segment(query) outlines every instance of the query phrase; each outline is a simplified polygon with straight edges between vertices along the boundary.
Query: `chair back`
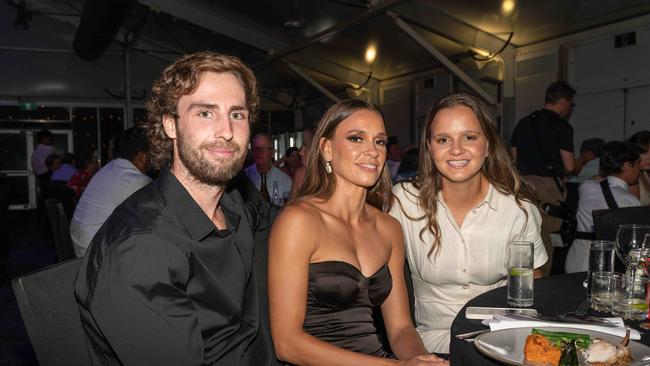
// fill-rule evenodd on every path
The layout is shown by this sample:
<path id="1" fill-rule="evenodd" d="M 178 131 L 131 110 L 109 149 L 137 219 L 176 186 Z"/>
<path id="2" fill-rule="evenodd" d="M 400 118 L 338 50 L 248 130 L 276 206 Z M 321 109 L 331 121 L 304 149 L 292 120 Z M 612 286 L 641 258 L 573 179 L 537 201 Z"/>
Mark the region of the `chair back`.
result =
<path id="1" fill-rule="evenodd" d="M 592 212 L 594 226 L 595 240 L 604 240 L 615 241 L 618 229 L 619 226 L 623 224 L 639 224 L 650 225 L 650 206 L 641 206 L 637 207 L 629 207 L 612 209 L 596 210 Z"/>
<path id="2" fill-rule="evenodd" d="M 91 363 L 76 301 L 73 290 L 74 281 L 80 264 L 81 259 L 74 259 L 48 267 L 14 279 L 12 285 L 24 324 L 40 366 L 85 366 Z"/>
<path id="3" fill-rule="evenodd" d="M 45 199 L 45 205 L 54 243 L 56 253 L 59 262 L 71 259 L 76 258 L 72 241 L 70 234 L 69 222 L 62 204 L 57 199 Z"/>

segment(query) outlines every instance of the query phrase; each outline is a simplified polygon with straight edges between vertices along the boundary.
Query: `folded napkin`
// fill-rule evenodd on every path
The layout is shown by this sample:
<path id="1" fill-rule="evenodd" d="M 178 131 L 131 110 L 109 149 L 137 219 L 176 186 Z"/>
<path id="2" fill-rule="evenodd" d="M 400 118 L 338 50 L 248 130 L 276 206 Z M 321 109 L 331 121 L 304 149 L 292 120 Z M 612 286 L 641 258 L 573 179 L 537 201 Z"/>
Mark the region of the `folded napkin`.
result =
<path id="1" fill-rule="evenodd" d="M 626 329 L 622 318 L 618 317 L 610 318 L 605 318 L 618 326 L 616 327 L 610 327 L 593 324 L 587 324 L 564 322 L 557 322 L 549 321 L 516 319 L 503 315 L 495 315 L 493 319 L 486 319 L 481 322 L 485 325 L 489 326 L 491 331 L 514 328 L 535 327 L 535 328 L 546 327 L 554 327 L 573 328 L 589 330 L 624 337 L 626 333 Z M 640 340 L 640 333 L 634 329 L 630 328 L 630 339 L 635 340 Z"/>

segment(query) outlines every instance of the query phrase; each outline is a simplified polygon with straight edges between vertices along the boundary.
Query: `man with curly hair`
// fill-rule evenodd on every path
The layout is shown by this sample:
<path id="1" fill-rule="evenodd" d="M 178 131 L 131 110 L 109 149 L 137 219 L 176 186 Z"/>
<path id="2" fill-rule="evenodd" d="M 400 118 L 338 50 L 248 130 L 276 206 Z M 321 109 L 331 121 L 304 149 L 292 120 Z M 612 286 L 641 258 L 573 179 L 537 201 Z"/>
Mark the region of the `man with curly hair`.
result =
<path id="1" fill-rule="evenodd" d="M 166 69 L 153 86 L 152 95 L 147 104 L 151 164 L 161 170 L 159 178 L 135 193 L 116 209 L 94 238 L 82 262 L 75 285 L 75 291 L 93 365 L 268 365 L 275 362 L 267 327 L 261 319 L 253 259 L 253 232 L 270 226 L 270 205 L 246 206 L 238 192 L 225 190 L 227 182 L 240 171 L 244 161 L 251 123 L 258 106 L 255 76 L 237 58 L 208 52 L 201 52 L 182 57 Z"/>

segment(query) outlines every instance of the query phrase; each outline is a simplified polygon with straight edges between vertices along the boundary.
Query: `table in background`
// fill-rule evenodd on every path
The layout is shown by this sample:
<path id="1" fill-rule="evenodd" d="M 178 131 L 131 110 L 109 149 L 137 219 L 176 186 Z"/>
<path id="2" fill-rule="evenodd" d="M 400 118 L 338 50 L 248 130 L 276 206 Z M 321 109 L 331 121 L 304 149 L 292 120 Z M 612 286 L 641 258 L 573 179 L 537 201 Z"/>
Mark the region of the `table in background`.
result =
<path id="1" fill-rule="evenodd" d="M 465 318 L 465 309 L 470 306 L 491 307 L 509 307 L 506 302 L 506 286 L 482 294 L 469 301 L 460 311 L 453 322 L 451 328 L 450 361 L 452 366 L 502 365 L 476 350 L 472 343 L 456 339 L 454 335 L 485 329 L 480 320 L 470 320 Z M 586 272 L 558 275 L 535 280 L 534 289 L 534 304 L 532 308 L 536 309 L 539 313 L 553 315 L 565 313 L 576 309 L 585 298 L 586 292 L 582 284 L 586 277 Z M 650 336 L 638 327 L 639 322 L 626 321 L 625 323 L 638 330 L 642 333 L 641 343 L 650 345 Z M 591 311 L 589 315 L 606 316 L 606 314 Z"/>

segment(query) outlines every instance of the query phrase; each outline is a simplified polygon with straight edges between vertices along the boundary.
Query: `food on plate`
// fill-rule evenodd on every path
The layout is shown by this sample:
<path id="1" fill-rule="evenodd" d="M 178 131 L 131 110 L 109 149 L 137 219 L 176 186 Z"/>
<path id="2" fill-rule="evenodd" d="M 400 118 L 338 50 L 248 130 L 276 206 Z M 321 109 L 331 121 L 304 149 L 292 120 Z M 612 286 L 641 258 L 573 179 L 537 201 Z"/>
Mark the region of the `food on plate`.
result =
<path id="1" fill-rule="evenodd" d="M 624 366 L 633 361 L 629 345 L 630 330 L 626 330 L 626 335 L 620 344 L 616 345 L 598 337 L 593 340 L 586 334 L 548 331 L 533 328 L 532 334 L 527 337 L 524 349 L 524 355 L 526 364 L 561 366 L 580 366 L 578 351 L 589 366 Z"/>
<path id="2" fill-rule="evenodd" d="M 552 343 L 556 346 L 561 348 L 572 341 L 575 341 L 578 348 L 585 349 L 593 342 L 588 334 L 575 333 L 561 332 L 547 331 L 539 329 L 533 328 L 532 333 L 541 335 L 546 337 Z"/>
<path id="3" fill-rule="evenodd" d="M 549 364 L 554 366 L 558 366 L 562 353 L 562 349 L 553 345 L 549 339 L 542 335 L 536 334 L 532 334 L 527 337 L 524 349 L 524 354 L 526 362 L 532 362 L 542 364 Z"/>
<path id="4" fill-rule="evenodd" d="M 561 357 L 559 361 L 559 366 L 579 366 L 576 342 L 577 341 L 573 340 L 564 347 Z"/>
<path id="5" fill-rule="evenodd" d="M 631 356 L 629 345 L 630 330 L 626 330 L 626 335 L 619 345 L 615 345 L 602 339 L 598 338 L 594 339 L 594 341 L 583 353 L 586 360 L 590 365 L 607 366 L 620 365 L 624 365 L 633 360 Z"/>

